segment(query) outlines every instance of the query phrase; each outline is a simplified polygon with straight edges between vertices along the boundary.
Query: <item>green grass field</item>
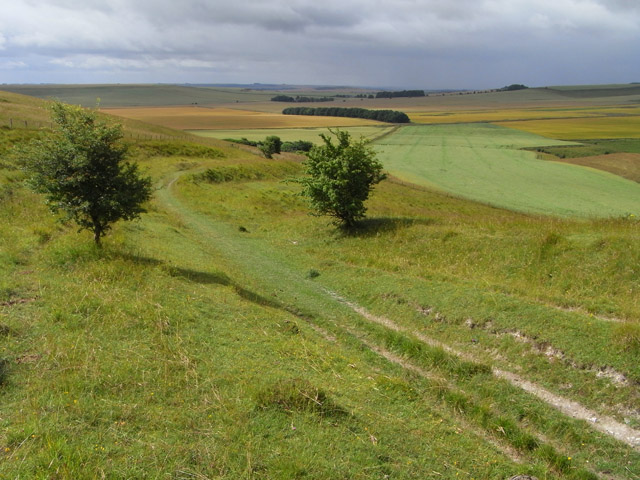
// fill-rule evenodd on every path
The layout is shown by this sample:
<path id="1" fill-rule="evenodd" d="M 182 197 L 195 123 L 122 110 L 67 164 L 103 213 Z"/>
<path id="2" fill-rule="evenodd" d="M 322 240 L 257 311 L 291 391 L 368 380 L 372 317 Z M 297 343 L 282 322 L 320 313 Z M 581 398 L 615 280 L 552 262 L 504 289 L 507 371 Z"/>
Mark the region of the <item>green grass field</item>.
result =
<path id="1" fill-rule="evenodd" d="M 376 143 L 376 147 L 385 166 L 391 173 L 404 180 L 440 189 L 450 193 L 496 206 L 527 212 L 566 216 L 595 217 L 618 217 L 631 214 L 640 215 L 640 185 L 612 174 L 565 164 L 538 160 L 535 154 L 518 148 L 563 144 L 560 142 L 493 125 L 478 124 L 449 126 L 414 126 L 404 127 Z"/>
<path id="2" fill-rule="evenodd" d="M 279 136 L 284 141 L 294 141 L 299 140 L 310 141 L 316 143 L 320 142 L 320 134 L 329 134 L 328 128 L 321 128 L 273 129 L 253 129 L 231 130 L 193 130 L 188 132 L 192 134 L 209 138 L 223 139 L 230 138 L 236 139 L 245 138 L 252 141 L 263 141 L 266 136 L 273 135 Z M 395 128 L 392 126 L 363 126 L 361 127 L 340 127 L 341 130 L 348 131 L 355 138 L 363 137 L 369 139 L 374 139 L 390 132 Z"/>
<path id="3" fill-rule="evenodd" d="M 392 181 L 380 183 L 368 203 L 368 219 L 351 234 L 336 230 L 327 219 L 311 216 L 297 186 L 285 180 L 301 173 L 300 158 L 268 160 L 210 139 L 211 147 L 182 140 L 138 141 L 131 154 L 154 179 L 157 191 L 141 221 L 117 224 L 101 251 L 95 248 L 90 234 L 58 221 L 48 212 L 41 197 L 27 190 L 10 154 L 12 146 L 30 138 L 31 133 L 0 128 L 0 474 L 0 479 L 32 478 L 321 479 L 505 479 L 520 473 L 547 480 L 619 480 L 640 476 L 640 441 L 617 439 L 599 427 L 608 423 L 640 430 L 638 386 L 640 379 L 640 222 L 633 218 L 581 220 L 527 215 Z M 540 138 L 496 127 L 478 126 L 449 135 L 455 148 L 475 147 L 499 153 L 524 144 L 534 147 Z M 584 406 L 597 421 L 567 413 L 550 404 L 549 395 Z M 227 172 L 224 183 L 207 183 L 199 173 L 208 170 Z M 504 373 L 517 376 L 550 395 L 531 394 Z M 384 138 L 403 145 L 398 133 Z"/>

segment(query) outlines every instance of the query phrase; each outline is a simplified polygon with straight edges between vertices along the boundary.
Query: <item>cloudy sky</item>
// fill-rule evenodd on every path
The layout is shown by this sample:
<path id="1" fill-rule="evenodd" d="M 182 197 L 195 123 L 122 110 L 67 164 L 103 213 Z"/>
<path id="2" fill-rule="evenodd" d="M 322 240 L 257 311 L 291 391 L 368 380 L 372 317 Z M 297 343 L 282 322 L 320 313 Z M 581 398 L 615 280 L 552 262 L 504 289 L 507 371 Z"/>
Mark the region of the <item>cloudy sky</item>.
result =
<path id="1" fill-rule="evenodd" d="M 0 83 L 285 83 L 378 86 L 413 88 L 490 88 L 516 83 L 538 86 L 566 84 L 623 83 L 640 81 L 640 0 L 117 0 L 4 0 L 0 14 Z"/>

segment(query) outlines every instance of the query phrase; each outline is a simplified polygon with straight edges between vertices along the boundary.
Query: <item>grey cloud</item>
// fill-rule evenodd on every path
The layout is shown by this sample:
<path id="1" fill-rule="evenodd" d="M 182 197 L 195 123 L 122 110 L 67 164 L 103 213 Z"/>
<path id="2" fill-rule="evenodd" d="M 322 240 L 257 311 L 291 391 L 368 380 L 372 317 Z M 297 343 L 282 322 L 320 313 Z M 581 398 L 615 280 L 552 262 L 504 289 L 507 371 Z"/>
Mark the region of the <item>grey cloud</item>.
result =
<path id="1" fill-rule="evenodd" d="M 385 84 L 444 87 L 485 86 L 506 83 L 500 79 L 517 74 L 516 83 L 528 83 L 527 77 L 541 84 L 557 83 L 564 73 L 576 72 L 576 83 L 593 81 L 602 69 L 618 74 L 620 81 L 638 80 L 640 69 L 627 59 L 640 56 L 640 11 L 637 0 L 327 0 L 322 2 L 307 0 L 181 0 L 15 0 L 4 7 L 0 22 L 0 57 L 15 66 L 12 79 L 31 68 L 31 81 L 51 81 L 46 72 L 57 78 L 66 72 L 71 82 L 81 74 L 98 81 L 133 81 L 178 81 L 291 82 Z M 577 56 L 586 68 L 579 70 L 572 63 Z"/>
<path id="2" fill-rule="evenodd" d="M 596 0 L 601 4 L 606 7 L 612 9 L 610 10 L 625 12 L 625 11 L 638 12 L 640 11 L 640 3 L 636 0 Z"/>

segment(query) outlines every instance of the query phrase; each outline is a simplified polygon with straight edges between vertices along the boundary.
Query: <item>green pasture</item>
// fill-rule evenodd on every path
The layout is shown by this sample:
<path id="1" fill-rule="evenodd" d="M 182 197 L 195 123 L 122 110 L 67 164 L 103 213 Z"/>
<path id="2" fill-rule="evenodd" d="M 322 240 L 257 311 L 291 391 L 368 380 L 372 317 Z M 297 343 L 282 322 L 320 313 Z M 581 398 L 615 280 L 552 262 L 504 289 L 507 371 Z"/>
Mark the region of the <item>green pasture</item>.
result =
<path id="1" fill-rule="evenodd" d="M 235 139 L 245 138 L 252 141 L 260 141 L 271 135 L 279 136 L 284 141 L 292 141 L 301 140 L 319 143 L 321 134 L 329 134 L 328 128 L 313 127 L 315 128 L 273 129 L 255 129 L 211 130 L 190 130 L 187 132 L 200 136 L 209 138 L 224 139 L 230 138 Z M 341 130 L 348 131 L 352 137 L 357 138 L 363 137 L 370 139 L 375 139 L 392 131 L 396 127 L 390 126 L 358 126 L 354 127 L 340 127 Z"/>
<path id="2" fill-rule="evenodd" d="M 640 185 L 612 174 L 578 166 L 539 160 L 534 153 L 518 149 L 531 147 L 569 144 L 515 130 L 486 124 L 447 126 L 406 126 L 376 143 L 380 158 L 391 173 L 403 180 L 440 189 L 449 193 L 496 206 L 525 212 L 565 216 L 590 217 L 614 217 L 640 213 Z"/>

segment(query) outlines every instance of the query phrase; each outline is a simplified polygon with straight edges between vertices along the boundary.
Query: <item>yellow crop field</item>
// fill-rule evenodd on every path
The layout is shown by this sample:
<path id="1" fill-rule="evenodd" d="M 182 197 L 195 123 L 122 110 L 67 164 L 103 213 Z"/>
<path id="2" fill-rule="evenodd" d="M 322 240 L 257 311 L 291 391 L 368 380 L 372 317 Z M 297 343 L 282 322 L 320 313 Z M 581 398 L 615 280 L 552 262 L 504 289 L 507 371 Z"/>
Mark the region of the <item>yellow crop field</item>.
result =
<path id="1" fill-rule="evenodd" d="M 529 120 L 563 119 L 586 118 L 618 116 L 640 115 L 640 106 L 623 107 L 619 106 L 603 106 L 605 107 L 573 108 L 514 108 L 471 110 L 461 111 L 421 111 L 407 112 L 412 122 L 422 124 L 474 123 L 483 122 L 499 122 Z"/>
<path id="2" fill-rule="evenodd" d="M 199 130 L 277 128 L 331 127 L 346 126 L 377 125 L 384 125 L 383 123 L 371 120 L 339 117 L 323 117 L 290 115 L 224 108 L 208 108 L 193 106 L 185 107 L 154 107 L 132 108 L 118 108 L 102 109 L 107 113 L 126 118 L 138 120 L 180 130 Z"/>
<path id="3" fill-rule="evenodd" d="M 611 138 L 640 138 L 640 116 L 606 116 L 608 117 L 586 118 L 534 120 L 515 122 L 496 122 L 497 125 L 513 128 L 551 138 L 569 140 Z"/>
<path id="4" fill-rule="evenodd" d="M 590 112 L 554 111 L 547 110 L 509 109 L 503 110 L 460 111 L 450 112 L 422 112 L 408 113 L 412 122 L 422 124 L 476 123 L 483 122 L 510 121 L 557 118 L 581 118 L 587 116 L 598 116 L 598 114 Z"/>

